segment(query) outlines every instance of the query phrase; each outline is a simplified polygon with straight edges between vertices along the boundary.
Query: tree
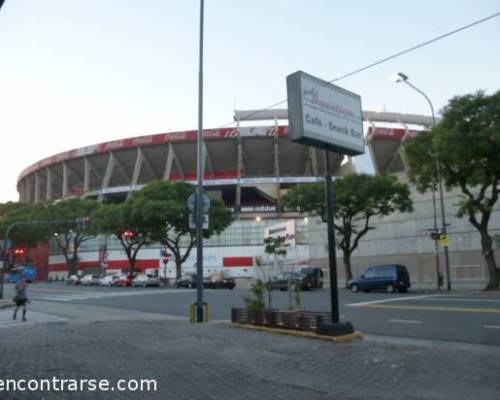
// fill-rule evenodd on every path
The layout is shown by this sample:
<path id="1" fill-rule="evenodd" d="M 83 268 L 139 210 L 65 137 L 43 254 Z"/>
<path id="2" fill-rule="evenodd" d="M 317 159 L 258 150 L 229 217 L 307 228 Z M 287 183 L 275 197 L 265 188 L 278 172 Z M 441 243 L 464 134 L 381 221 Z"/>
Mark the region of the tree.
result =
<path id="1" fill-rule="evenodd" d="M 39 203 L 34 204 L 9 202 L 0 205 L 0 231 L 3 238 L 9 226 L 15 223 L 21 223 L 13 228 L 10 232 L 9 239 L 11 242 L 11 247 L 18 247 L 22 246 L 28 249 L 34 247 L 40 243 L 48 241 L 52 235 L 49 226 L 41 224 L 31 223 L 46 219 L 48 204 Z"/>
<path id="2" fill-rule="evenodd" d="M 352 279 L 351 260 L 351 255 L 358 246 L 361 238 L 370 230 L 376 229 L 370 223 L 374 217 L 388 215 L 394 212 L 411 212 L 413 209 L 408 186 L 397 181 L 396 177 L 383 175 L 379 176 L 373 176 L 365 174 L 351 175 L 340 178 L 335 181 L 335 202 L 334 206 L 335 216 L 335 229 L 338 234 L 337 246 L 343 251 L 343 261 L 345 269 L 346 281 Z M 282 199 L 282 206 L 286 209 L 312 213 L 321 217 L 323 222 L 327 222 L 325 188 L 324 182 L 299 185 L 291 188 Z"/>
<path id="3" fill-rule="evenodd" d="M 474 94 L 454 97 L 442 111 L 442 118 L 429 134 L 420 134 L 404 147 L 410 167 L 410 178 L 422 192 L 428 189 L 430 179 L 428 171 L 428 154 L 434 154 L 441 168 L 441 174 L 447 189 L 458 188 L 462 193 L 457 214 L 459 218 L 466 216 L 480 235 L 482 250 L 489 274 L 486 290 L 498 290 L 500 286 L 500 271 L 496 265 L 493 247 L 494 240 L 488 229 L 492 213 L 499 196 L 500 188 L 500 90 L 488 97 L 484 92 L 480 91 Z"/>
<path id="4" fill-rule="evenodd" d="M 124 203 L 103 205 L 95 214 L 95 230 L 100 233 L 105 234 L 110 234 L 116 237 L 125 251 L 129 264 L 129 275 L 135 274 L 135 267 L 138 253 L 142 247 L 153 243 L 141 211 L 141 204 L 135 200 L 133 195 Z"/>
<path id="5" fill-rule="evenodd" d="M 69 199 L 57 202 L 47 208 L 46 213 L 46 219 L 52 221 L 61 221 L 61 225 L 53 224 L 49 225 L 56 244 L 62 252 L 69 270 L 69 275 L 77 274 L 79 268 L 78 257 L 79 250 L 82 243 L 95 237 L 97 232 L 93 223 L 95 214 L 101 206 L 101 203 L 95 200 L 76 198 Z"/>
<path id="6" fill-rule="evenodd" d="M 271 236 L 264 239 L 264 252 L 268 255 L 273 256 L 273 273 L 269 274 L 265 274 L 264 286 L 268 296 L 268 306 L 271 311 L 272 309 L 272 281 L 277 265 L 279 262 L 279 258 L 283 258 L 286 257 L 287 251 L 284 247 L 285 237 L 282 236 L 272 237 Z M 291 309 L 290 275 L 289 274 L 288 287 L 288 300 L 289 309 Z"/>
<path id="7" fill-rule="evenodd" d="M 196 242 L 196 231 L 189 228 L 189 210 L 187 206 L 188 197 L 196 191 L 193 186 L 183 182 L 155 181 L 132 195 L 130 200 L 140 208 L 145 227 L 152 240 L 159 242 L 164 246 L 168 247 L 174 256 L 176 267 L 176 276 L 179 280 L 182 275 L 182 264 L 188 257 Z M 203 230 L 203 238 L 210 238 L 214 233 L 219 234 L 232 223 L 231 210 L 227 208 L 221 200 L 212 199 L 209 211 L 209 228 Z"/>

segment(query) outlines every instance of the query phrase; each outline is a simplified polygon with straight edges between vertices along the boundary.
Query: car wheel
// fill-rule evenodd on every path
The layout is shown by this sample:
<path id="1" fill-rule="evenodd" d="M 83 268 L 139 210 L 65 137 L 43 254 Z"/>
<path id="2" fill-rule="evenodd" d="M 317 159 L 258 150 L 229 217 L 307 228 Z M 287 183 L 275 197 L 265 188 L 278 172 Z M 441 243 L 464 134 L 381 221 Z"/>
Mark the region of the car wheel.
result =
<path id="1" fill-rule="evenodd" d="M 353 284 L 352 286 L 351 284 L 351 292 L 356 293 L 359 291 L 359 288 L 357 284 Z"/>
<path id="2" fill-rule="evenodd" d="M 389 293 L 394 293 L 395 291 L 395 287 L 392 285 L 390 284 L 386 286 L 386 291 Z"/>
<path id="3" fill-rule="evenodd" d="M 399 292 L 404 293 L 408 292 L 407 291 L 407 288 L 403 286 L 403 288 L 402 286 L 399 290 Z"/>

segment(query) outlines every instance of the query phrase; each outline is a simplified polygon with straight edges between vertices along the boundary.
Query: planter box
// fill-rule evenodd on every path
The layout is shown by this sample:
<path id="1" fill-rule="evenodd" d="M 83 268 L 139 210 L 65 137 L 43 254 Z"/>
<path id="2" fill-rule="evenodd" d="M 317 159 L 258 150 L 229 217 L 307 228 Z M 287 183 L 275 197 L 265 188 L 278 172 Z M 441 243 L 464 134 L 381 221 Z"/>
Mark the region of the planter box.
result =
<path id="1" fill-rule="evenodd" d="M 296 310 L 284 310 L 276 309 L 261 311 L 255 311 L 242 308 L 233 308 L 231 311 L 231 319 L 232 323 L 246 324 L 298 330 L 309 331 L 315 331 L 318 325 L 318 321 L 321 323 L 331 321 L 331 313 Z"/>

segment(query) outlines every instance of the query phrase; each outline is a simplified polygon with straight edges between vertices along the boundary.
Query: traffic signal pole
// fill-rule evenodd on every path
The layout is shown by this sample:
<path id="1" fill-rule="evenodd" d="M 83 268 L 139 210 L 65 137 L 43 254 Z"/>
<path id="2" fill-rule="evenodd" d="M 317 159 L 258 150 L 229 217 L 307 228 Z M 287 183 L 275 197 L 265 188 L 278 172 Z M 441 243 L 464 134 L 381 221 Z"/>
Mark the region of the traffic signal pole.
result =
<path id="1" fill-rule="evenodd" d="M 198 105 L 198 125 L 197 158 L 197 176 L 196 217 L 196 233 L 197 255 L 197 274 L 196 285 L 197 293 L 196 320 L 199 324 L 204 321 L 203 296 L 203 229 L 202 220 L 203 216 L 202 211 L 203 180 L 204 162 L 202 151 L 203 137 L 203 33 L 204 11 L 204 0 L 200 0 L 200 23 L 199 56 L 199 82 Z"/>
<path id="2" fill-rule="evenodd" d="M 35 225 L 46 224 L 65 225 L 74 224 L 76 221 L 19 221 L 11 224 L 7 227 L 6 232 L 4 238 L 4 243 L 2 253 L 2 259 L 4 263 L 5 258 L 11 246 L 10 239 L 10 233 L 14 227 L 21 225 Z M 0 299 L 3 299 L 4 286 L 5 264 L 4 264 L 1 269 L 0 278 Z"/>

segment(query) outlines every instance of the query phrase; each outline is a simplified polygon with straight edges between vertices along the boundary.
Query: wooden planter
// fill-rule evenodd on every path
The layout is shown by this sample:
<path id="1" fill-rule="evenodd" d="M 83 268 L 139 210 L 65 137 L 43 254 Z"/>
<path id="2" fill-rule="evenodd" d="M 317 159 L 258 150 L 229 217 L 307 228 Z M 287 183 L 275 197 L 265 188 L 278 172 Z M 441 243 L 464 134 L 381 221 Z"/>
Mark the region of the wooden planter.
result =
<path id="1" fill-rule="evenodd" d="M 294 310 L 281 310 L 275 309 L 271 310 L 259 311 L 250 310 L 245 308 L 233 308 L 231 311 L 231 323 L 242 324 L 262 325 L 279 328 L 283 328 L 307 331 L 315 331 L 318 325 L 323 321 L 331 321 L 330 313 L 322 312 Z"/>
<path id="2" fill-rule="evenodd" d="M 283 327 L 290 329 L 297 329 L 299 325 L 298 323 L 300 315 L 300 310 L 296 309 L 298 310 L 280 310 Z"/>

